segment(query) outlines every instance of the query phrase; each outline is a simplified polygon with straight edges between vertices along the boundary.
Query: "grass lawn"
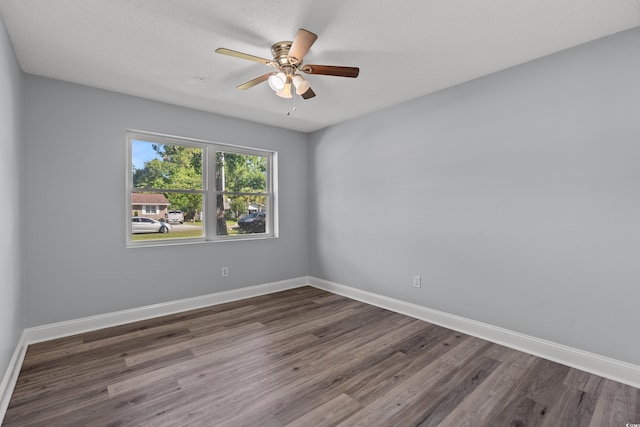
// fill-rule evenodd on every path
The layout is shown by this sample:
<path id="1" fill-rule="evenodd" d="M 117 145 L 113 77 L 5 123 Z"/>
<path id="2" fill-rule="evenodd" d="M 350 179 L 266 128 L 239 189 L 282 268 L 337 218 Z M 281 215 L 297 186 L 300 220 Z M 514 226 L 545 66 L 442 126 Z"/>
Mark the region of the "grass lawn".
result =
<path id="1" fill-rule="evenodd" d="M 183 224 L 194 228 L 193 229 L 181 230 L 175 230 L 165 234 L 158 233 L 136 234 L 132 234 L 132 240 L 135 241 L 158 240 L 188 238 L 197 238 L 202 237 L 203 233 L 202 228 L 202 224 L 199 220 L 194 223 L 186 222 Z M 229 235 L 236 235 L 240 234 L 237 228 L 237 221 L 227 221 L 227 228 Z"/>
<path id="2" fill-rule="evenodd" d="M 166 234 L 157 233 L 139 234 L 132 234 L 132 241 L 155 240 L 167 239 L 180 238 L 195 238 L 202 237 L 202 228 L 194 228 L 193 230 L 175 231 L 170 232 Z"/>

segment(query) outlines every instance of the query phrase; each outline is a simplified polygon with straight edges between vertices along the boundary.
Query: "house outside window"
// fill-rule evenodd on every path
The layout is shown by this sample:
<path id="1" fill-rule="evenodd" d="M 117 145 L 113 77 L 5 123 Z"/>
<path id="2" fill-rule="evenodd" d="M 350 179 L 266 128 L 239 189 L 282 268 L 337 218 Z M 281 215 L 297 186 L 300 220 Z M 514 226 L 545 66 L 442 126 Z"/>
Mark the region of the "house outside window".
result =
<path id="1" fill-rule="evenodd" d="M 277 237 L 276 169 L 277 153 L 272 151 L 128 130 L 127 135 L 127 231 L 127 246 L 134 246 L 182 243 L 202 241 L 222 241 Z M 143 232 L 132 219 L 137 217 L 145 217 L 157 223 Z M 183 224 L 168 220 L 168 210 L 179 211 L 184 218 Z M 148 232 L 155 229 L 162 230 L 157 233 Z"/>
<path id="2" fill-rule="evenodd" d="M 166 218 L 170 203 L 168 199 L 162 194 L 155 194 L 133 193 L 131 199 L 131 211 L 133 217 L 144 216 L 157 220 Z"/>

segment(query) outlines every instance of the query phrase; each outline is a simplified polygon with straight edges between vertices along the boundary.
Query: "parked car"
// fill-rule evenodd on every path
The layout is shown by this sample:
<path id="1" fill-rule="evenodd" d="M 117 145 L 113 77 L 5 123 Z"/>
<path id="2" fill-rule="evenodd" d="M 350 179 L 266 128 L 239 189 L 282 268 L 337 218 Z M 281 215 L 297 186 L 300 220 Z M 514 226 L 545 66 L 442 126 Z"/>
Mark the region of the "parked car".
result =
<path id="1" fill-rule="evenodd" d="M 240 230 L 245 232 L 256 233 L 265 232 L 266 226 L 266 212 L 254 212 L 239 219 L 237 224 Z"/>
<path id="2" fill-rule="evenodd" d="M 154 219 L 143 217 L 132 217 L 132 233 L 136 234 L 139 233 L 168 233 L 171 229 L 171 225 Z"/>
<path id="3" fill-rule="evenodd" d="M 167 213 L 167 222 L 172 223 L 176 222 L 182 224 L 184 223 L 184 216 L 181 210 L 169 210 Z"/>

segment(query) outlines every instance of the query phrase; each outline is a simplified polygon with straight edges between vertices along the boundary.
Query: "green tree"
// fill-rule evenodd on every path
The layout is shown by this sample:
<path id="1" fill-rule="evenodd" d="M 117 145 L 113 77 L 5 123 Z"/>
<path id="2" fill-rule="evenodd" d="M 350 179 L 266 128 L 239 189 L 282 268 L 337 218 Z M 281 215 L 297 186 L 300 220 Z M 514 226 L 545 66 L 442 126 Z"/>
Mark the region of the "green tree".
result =
<path id="1" fill-rule="evenodd" d="M 266 188 L 266 167 L 267 169 L 266 157 L 248 155 L 233 153 L 222 153 L 218 152 L 217 158 L 219 169 L 224 161 L 224 165 L 225 183 L 224 187 L 225 191 L 236 192 L 265 192 Z"/>

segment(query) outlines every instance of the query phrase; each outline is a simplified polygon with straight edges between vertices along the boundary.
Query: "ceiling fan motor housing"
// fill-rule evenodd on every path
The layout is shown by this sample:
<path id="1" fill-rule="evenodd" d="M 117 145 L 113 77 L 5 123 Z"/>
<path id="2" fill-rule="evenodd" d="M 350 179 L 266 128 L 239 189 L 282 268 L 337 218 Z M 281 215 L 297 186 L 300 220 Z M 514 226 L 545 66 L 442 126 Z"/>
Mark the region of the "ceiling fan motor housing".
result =
<path id="1" fill-rule="evenodd" d="M 290 76 L 294 74 L 301 62 L 298 62 L 296 58 L 292 58 L 288 57 L 290 49 L 292 45 L 293 41 L 282 41 L 276 43 L 272 45 L 271 50 L 273 56 L 273 60 L 277 63 L 279 68 L 286 74 Z"/>

